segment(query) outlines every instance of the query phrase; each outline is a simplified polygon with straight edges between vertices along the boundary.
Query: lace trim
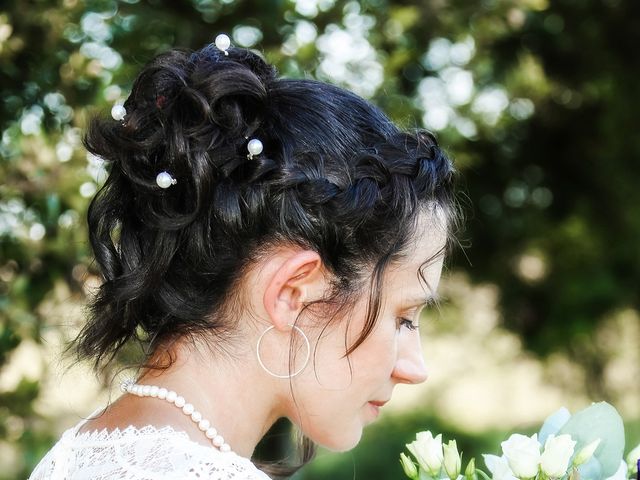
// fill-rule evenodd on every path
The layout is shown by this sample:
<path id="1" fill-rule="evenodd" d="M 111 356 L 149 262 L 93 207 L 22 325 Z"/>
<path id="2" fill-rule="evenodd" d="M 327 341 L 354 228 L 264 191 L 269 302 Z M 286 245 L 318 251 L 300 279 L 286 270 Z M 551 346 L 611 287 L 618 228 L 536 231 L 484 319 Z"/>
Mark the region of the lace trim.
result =
<path id="1" fill-rule="evenodd" d="M 169 425 L 158 428 L 152 425 L 148 425 L 141 427 L 137 427 L 130 425 L 121 430 L 117 427 L 110 431 L 105 428 L 98 430 L 96 429 L 79 433 L 80 425 L 76 428 L 73 428 L 67 431 L 69 440 L 74 443 L 82 444 L 82 446 L 95 445 L 99 446 L 103 443 L 130 441 L 136 441 L 139 437 L 150 436 L 179 436 L 184 440 L 206 449 L 221 453 L 224 453 L 212 447 L 208 447 L 192 440 L 187 433 L 181 430 L 177 430 Z"/>
<path id="2" fill-rule="evenodd" d="M 140 427 L 130 425 L 123 429 L 117 428 L 110 430 L 106 428 L 79 432 L 88 419 L 64 432 L 60 440 L 41 461 L 32 474 L 31 480 L 53 480 L 73 478 L 91 478 L 95 480 L 166 480 L 170 478 L 201 480 L 271 480 L 266 474 L 257 469 L 250 459 L 241 456 L 234 452 L 222 452 L 213 447 L 198 443 L 190 438 L 187 432 L 176 429 L 169 425 L 158 427 L 151 425 Z"/>

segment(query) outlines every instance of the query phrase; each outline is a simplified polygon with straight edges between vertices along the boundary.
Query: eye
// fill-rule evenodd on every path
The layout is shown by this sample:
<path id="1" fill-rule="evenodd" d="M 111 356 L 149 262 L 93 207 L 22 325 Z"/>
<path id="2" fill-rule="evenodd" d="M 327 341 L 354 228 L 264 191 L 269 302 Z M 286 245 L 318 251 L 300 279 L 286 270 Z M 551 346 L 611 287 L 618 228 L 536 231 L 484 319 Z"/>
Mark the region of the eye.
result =
<path id="1" fill-rule="evenodd" d="M 412 323 L 412 320 L 406 318 L 400 317 L 398 318 L 399 322 L 399 326 L 403 326 L 407 328 L 412 331 L 418 330 L 419 326 L 420 325 Z"/>

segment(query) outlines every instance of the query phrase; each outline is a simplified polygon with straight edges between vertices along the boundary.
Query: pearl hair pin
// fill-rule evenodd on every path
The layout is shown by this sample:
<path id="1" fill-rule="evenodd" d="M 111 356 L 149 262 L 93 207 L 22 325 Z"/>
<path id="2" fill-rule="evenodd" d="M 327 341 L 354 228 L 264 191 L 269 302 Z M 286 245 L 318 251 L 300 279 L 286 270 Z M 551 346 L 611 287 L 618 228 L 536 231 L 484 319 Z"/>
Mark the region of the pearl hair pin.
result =
<path id="1" fill-rule="evenodd" d="M 177 180 L 171 176 L 168 172 L 164 171 L 159 173 L 156 177 L 156 181 L 157 185 L 161 188 L 166 189 L 173 185 L 177 184 Z"/>
<path id="2" fill-rule="evenodd" d="M 248 159 L 252 159 L 254 155 L 259 155 L 263 150 L 263 146 L 262 142 L 258 139 L 254 138 L 249 141 L 247 147 L 249 153 L 247 156 Z"/>
<path id="3" fill-rule="evenodd" d="M 123 121 L 127 113 L 125 107 L 122 105 L 117 104 L 112 107 L 111 111 L 111 115 L 114 120 L 119 121 Z"/>
<path id="4" fill-rule="evenodd" d="M 218 34 L 215 39 L 215 43 L 216 47 L 223 51 L 225 55 L 229 54 L 227 50 L 230 46 L 231 42 L 229 37 L 225 34 Z"/>
<path id="5" fill-rule="evenodd" d="M 217 448 L 222 452 L 230 452 L 231 448 L 208 420 L 203 418 L 202 414 L 191 404 L 186 402 L 185 398 L 180 396 L 174 391 L 161 387 L 153 385 L 146 385 L 136 384 L 132 379 L 124 381 L 121 385 L 121 390 L 139 397 L 149 397 L 156 398 L 167 401 L 183 411 L 185 415 L 189 416 L 192 420 L 211 442 L 213 446 Z"/>

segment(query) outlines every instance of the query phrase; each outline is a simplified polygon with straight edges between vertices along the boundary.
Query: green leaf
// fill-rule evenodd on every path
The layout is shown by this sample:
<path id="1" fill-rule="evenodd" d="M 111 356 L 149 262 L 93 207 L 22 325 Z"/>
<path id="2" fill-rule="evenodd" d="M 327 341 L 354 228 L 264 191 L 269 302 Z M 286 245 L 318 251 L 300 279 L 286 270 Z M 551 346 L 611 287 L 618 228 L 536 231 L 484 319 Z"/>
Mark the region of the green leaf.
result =
<path id="1" fill-rule="evenodd" d="M 573 415 L 559 431 L 558 434 L 569 434 L 577 443 L 575 449 L 576 453 L 593 441 L 599 438 L 601 442 L 595 452 L 593 457 L 598 463 L 601 468 L 601 478 L 607 478 L 611 476 L 618 470 L 623 453 L 625 441 L 624 436 L 624 426 L 621 418 L 616 409 L 605 401 L 593 404 L 589 407 Z M 596 480 L 597 477 L 590 476 L 588 472 L 584 472 L 583 480 Z"/>
<path id="2" fill-rule="evenodd" d="M 571 417 L 570 413 L 564 406 L 548 417 L 543 424 L 539 432 L 538 437 L 539 442 L 544 445 L 549 435 L 556 435 L 560 429 L 564 426 Z"/>

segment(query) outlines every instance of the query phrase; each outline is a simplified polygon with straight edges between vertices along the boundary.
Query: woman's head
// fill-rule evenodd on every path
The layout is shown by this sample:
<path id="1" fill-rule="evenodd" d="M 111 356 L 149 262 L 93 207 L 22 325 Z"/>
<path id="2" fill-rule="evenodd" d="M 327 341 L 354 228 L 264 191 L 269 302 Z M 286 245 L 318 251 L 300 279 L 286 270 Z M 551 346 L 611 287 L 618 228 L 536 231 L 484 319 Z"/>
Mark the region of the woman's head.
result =
<path id="1" fill-rule="evenodd" d="M 442 252 L 447 236 L 445 220 L 438 209 L 421 213 L 415 233 L 395 261 L 384 270 L 376 308 L 376 323 L 364 340 L 360 340 L 368 322 L 369 297 L 361 294 L 353 305 L 338 312 L 337 322 L 329 322 L 326 305 L 316 303 L 326 289 L 326 276 L 321 268 L 322 262 L 316 252 L 297 249 L 281 249 L 248 275 L 252 286 L 265 295 L 252 298 L 255 317 L 268 319 L 272 326 L 261 334 L 270 344 L 258 343 L 262 368 L 274 376 L 294 375 L 290 385 L 282 380 L 276 381 L 274 391 L 282 391 L 278 404 L 279 415 L 292 419 L 309 438 L 331 450 L 343 451 L 353 448 L 359 441 L 364 427 L 376 418 L 380 406 L 390 400 L 396 384 L 414 384 L 424 382 L 427 373 L 421 349 L 421 339 L 417 327 L 422 307 L 435 299 L 443 262 Z M 258 378 L 266 376 L 258 371 Z"/>
<path id="2" fill-rule="evenodd" d="M 358 332 L 343 343 L 344 354 L 354 353 L 373 331 L 381 309 L 385 272 L 423 254 L 414 250 L 426 235 L 443 239 L 437 250 L 444 246 L 456 219 L 452 189 L 453 167 L 428 131 L 401 132 L 380 110 L 354 94 L 337 87 L 312 80 L 278 78 L 274 69 L 251 51 L 231 47 L 228 57 L 212 44 L 194 53 L 176 50 L 156 57 L 138 76 L 125 106 L 127 114 L 123 122 L 95 119 L 85 139 L 87 149 L 109 163 L 109 178 L 91 203 L 88 215 L 91 242 L 104 282 L 91 305 L 91 317 L 78 338 L 78 353 L 102 365 L 130 340 L 143 334 L 153 348 L 169 340 L 192 334 L 215 339 L 208 343 L 225 351 L 237 327 L 248 272 L 279 248 L 288 247 L 316 253 L 327 281 L 320 305 L 332 312 L 325 321 L 349 322 L 343 312 L 365 304 Z M 167 170 L 177 182 L 164 190 L 156 184 L 156 175 Z M 247 142 L 258 137 L 265 149 L 258 155 L 248 159 Z M 426 257 L 438 257 L 436 250 Z"/>

